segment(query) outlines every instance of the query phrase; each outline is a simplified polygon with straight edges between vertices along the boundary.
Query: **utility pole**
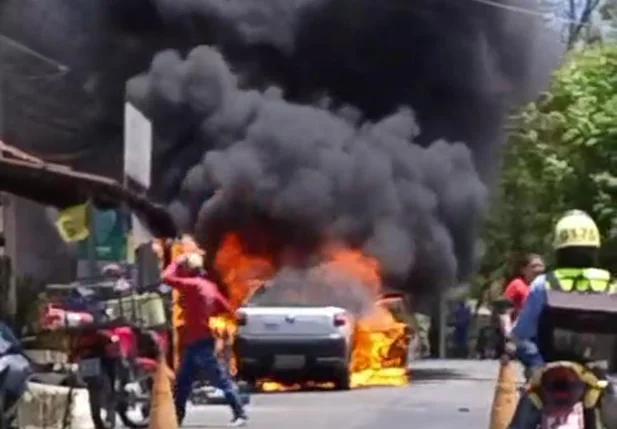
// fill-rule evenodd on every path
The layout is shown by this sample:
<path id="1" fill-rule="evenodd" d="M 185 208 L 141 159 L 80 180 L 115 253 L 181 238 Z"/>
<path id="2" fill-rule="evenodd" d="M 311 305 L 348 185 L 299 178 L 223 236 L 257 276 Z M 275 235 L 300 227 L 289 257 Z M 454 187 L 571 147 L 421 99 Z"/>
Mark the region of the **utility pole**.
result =
<path id="1" fill-rule="evenodd" d="M 16 222 L 15 209 L 16 201 L 7 194 L 0 192 L 0 209 L 2 212 L 2 221 L 1 228 L 4 240 L 4 248 L 2 257 L 4 261 L 5 270 L 8 270 L 5 277 L 4 292 L 2 309 L 4 313 L 2 316 L 11 318 L 15 316 L 17 311 L 17 298 L 15 278 L 16 244 Z M 6 133 L 6 110 L 5 112 L 7 81 L 6 77 L 7 71 L 7 65 L 5 61 L 5 45 L 0 39 L 0 142 L 7 138 Z M 0 147 L 0 159 L 6 155 Z"/>

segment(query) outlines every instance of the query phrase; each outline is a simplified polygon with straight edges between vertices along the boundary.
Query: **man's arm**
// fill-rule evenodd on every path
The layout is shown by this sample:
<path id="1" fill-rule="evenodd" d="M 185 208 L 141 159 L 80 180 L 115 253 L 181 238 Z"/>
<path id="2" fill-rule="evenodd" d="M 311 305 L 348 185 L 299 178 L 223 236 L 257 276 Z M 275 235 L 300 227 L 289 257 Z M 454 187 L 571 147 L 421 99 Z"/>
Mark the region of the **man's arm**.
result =
<path id="1" fill-rule="evenodd" d="M 546 292 L 545 275 L 537 277 L 531 284 L 530 291 L 526 301 L 512 330 L 511 334 L 514 339 L 531 339 L 536 338 L 539 319 L 546 302 Z"/>
<path id="2" fill-rule="evenodd" d="M 165 270 L 162 275 L 162 281 L 175 289 L 181 290 L 185 290 L 188 288 L 193 289 L 199 286 L 199 278 L 183 277 L 178 275 L 177 272 L 180 265 L 179 262 L 172 262 Z"/>
<path id="3" fill-rule="evenodd" d="M 507 285 L 506 289 L 504 293 L 503 297 L 511 303 L 514 307 L 518 306 L 522 299 L 520 288 L 521 279 L 515 279 Z M 506 338 L 509 338 L 511 331 L 513 327 L 512 314 L 514 312 L 514 308 L 507 308 L 499 317 L 500 327 L 503 334 Z"/>

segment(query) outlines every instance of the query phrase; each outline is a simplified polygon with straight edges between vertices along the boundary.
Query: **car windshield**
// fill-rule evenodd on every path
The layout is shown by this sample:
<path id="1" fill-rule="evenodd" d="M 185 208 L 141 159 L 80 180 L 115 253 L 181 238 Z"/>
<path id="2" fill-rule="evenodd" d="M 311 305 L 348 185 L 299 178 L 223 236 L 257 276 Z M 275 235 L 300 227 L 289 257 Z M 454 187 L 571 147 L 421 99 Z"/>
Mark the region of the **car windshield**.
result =
<path id="1" fill-rule="evenodd" d="M 246 304 L 247 307 L 313 307 L 315 306 L 330 305 L 325 303 L 319 303 L 320 300 L 312 299 L 299 291 L 284 288 L 273 285 L 267 285 L 256 290 Z"/>
<path id="2" fill-rule="evenodd" d="M 339 284 L 335 285 L 327 282 L 311 282 L 301 278 L 299 282 L 290 281 L 288 277 L 270 282 L 255 291 L 245 304 L 245 307 L 341 307 L 358 314 L 365 310 L 372 301 L 369 297 L 353 291 L 363 291 L 357 287 L 349 288 L 343 287 Z"/>

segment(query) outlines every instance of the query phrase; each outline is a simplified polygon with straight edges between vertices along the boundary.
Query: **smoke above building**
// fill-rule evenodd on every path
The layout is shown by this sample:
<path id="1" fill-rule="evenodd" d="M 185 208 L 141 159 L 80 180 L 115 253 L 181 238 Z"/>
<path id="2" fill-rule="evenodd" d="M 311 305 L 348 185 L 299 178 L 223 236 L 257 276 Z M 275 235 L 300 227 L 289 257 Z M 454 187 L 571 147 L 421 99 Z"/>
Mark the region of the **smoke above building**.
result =
<path id="1" fill-rule="evenodd" d="M 539 19 L 475 1 L 423 0 L 304 0 L 298 1 L 160 0 L 158 10 L 198 46 L 187 53 L 169 49 L 156 55 L 148 72 L 129 81 L 128 97 L 153 120 L 159 138 L 157 142 L 161 190 L 181 227 L 212 247 L 221 231 L 236 230 L 263 217 L 276 222 L 270 231 L 291 247 L 308 248 L 313 241 L 341 241 L 379 259 L 385 278 L 422 296 L 466 278 L 473 270 L 478 231 L 505 137 L 503 129 L 512 108 L 534 96 L 545 82 L 549 69 L 545 60 L 549 37 Z M 531 0 L 523 7 L 533 8 Z"/>
<path id="2" fill-rule="evenodd" d="M 473 271 L 478 232 L 488 195 L 497 172 L 507 116 L 514 107 L 534 97 L 547 80 L 557 50 L 540 17 L 514 12 L 510 5 L 534 11 L 537 2 L 530 0 L 496 0 L 490 4 L 477 0 L 138 0 L 125 2 L 51 0 L 47 2 L 7 0 L 0 5 L 0 22 L 7 35 L 66 66 L 61 68 L 11 48 L 2 51 L 8 100 L 14 108 L 5 112 L 5 129 L 12 143 L 88 167 L 101 160 L 96 171 L 116 176 L 120 173 L 122 111 L 120 106 L 126 78 L 144 69 L 127 84 L 127 97 L 153 121 L 156 135 L 153 197 L 168 203 L 178 225 L 214 249 L 222 232 L 259 224 L 286 246 L 305 250 L 321 240 L 339 241 L 376 257 L 391 283 L 423 295 L 467 277 Z M 43 19 L 54 8 L 55 20 Z M 157 50 L 149 70 L 147 62 Z"/>

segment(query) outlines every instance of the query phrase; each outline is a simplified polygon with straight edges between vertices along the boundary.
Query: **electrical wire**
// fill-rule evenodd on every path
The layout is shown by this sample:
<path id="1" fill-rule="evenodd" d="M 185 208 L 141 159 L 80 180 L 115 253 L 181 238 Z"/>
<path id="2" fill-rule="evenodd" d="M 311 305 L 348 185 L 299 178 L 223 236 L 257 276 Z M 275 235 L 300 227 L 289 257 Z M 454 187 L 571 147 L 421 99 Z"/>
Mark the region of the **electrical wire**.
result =
<path id="1" fill-rule="evenodd" d="M 57 68 L 58 71 L 65 73 L 69 71 L 69 67 L 66 65 L 58 61 L 27 46 L 20 42 L 5 35 L 0 34 L 0 42 L 1 42 L 16 49 L 29 54 L 38 59 L 44 62 Z"/>
<path id="2" fill-rule="evenodd" d="M 523 7 L 519 6 L 507 5 L 500 3 L 494 0 L 470 0 L 470 1 L 501 9 L 516 13 L 520 13 L 545 19 L 552 14 L 540 12 L 536 10 Z M 554 16 L 550 17 L 566 24 L 574 24 L 588 26 L 592 24 L 589 22 L 582 23 L 578 20 L 573 19 L 564 17 Z"/>

